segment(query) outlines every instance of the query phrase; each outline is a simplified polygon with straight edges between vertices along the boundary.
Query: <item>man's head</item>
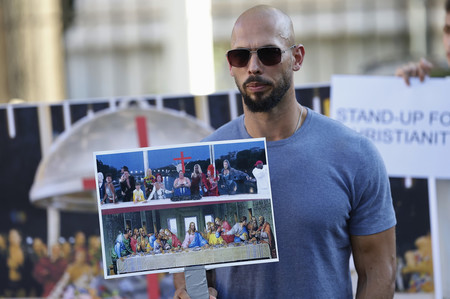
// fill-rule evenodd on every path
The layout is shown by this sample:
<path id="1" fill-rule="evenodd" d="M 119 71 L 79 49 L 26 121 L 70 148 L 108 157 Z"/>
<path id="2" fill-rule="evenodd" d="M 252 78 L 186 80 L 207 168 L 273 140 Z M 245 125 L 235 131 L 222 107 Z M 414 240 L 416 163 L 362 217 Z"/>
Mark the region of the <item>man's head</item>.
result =
<path id="1" fill-rule="evenodd" d="M 246 216 L 242 216 L 240 219 L 240 223 L 244 225 L 246 224 L 247 218 Z"/>
<path id="2" fill-rule="evenodd" d="M 157 172 L 156 177 L 157 182 L 162 182 L 162 176 L 159 172 L 158 174 Z"/>
<path id="3" fill-rule="evenodd" d="M 265 220 L 263 216 L 260 216 L 259 219 L 260 224 L 263 224 Z"/>
<path id="4" fill-rule="evenodd" d="M 127 166 L 123 166 L 121 169 L 121 173 L 124 173 L 126 170 L 128 173 L 129 170 Z"/>
<path id="5" fill-rule="evenodd" d="M 210 164 L 207 169 L 207 174 L 211 176 L 215 175 L 214 174 L 214 165 Z"/>
<path id="6" fill-rule="evenodd" d="M 294 97 L 293 72 L 300 69 L 304 55 L 304 48 L 300 45 L 295 45 L 293 25 L 289 17 L 279 10 L 269 6 L 259 5 L 246 11 L 238 18 L 232 31 L 231 46 L 233 50 L 241 49 L 240 52 L 228 52 L 227 57 L 229 65 L 230 73 L 234 78 L 243 98 L 245 106 L 250 112 L 267 112 L 274 108 L 285 98 L 290 96 Z M 251 53 L 242 51 L 246 49 L 251 50 Z M 236 63 L 236 55 L 238 63 Z"/>
<path id="7" fill-rule="evenodd" d="M 112 182 L 112 176 L 109 172 L 106 176 L 106 180 L 108 183 Z"/>
<path id="8" fill-rule="evenodd" d="M 445 19 L 443 39 L 444 47 L 446 54 L 447 61 L 449 68 L 450 66 L 450 0 L 447 0 L 445 5 L 446 13 Z"/>
<path id="9" fill-rule="evenodd" d="M 263 162 L 260 160 L 258 160 L 255 164 L 254 166 L 257 168 L 262 169 L 263 167 Z"/>

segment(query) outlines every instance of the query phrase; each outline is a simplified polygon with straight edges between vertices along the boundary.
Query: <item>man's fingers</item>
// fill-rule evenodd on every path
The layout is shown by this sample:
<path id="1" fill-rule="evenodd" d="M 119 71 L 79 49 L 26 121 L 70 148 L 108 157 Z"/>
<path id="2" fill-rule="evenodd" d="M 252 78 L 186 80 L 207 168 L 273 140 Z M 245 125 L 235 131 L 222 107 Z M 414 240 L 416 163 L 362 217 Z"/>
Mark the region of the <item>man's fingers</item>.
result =
<path id="1" fill-rule="evenodd" d="M 190 299 L 190 297 L 187 292 L 186 289 L 177 289 L 175 293 L 173 299 Z"/>
<path id="2" fill-rule="evenodd" d="M 426 74 L 425 70 L 421 67 L 419 66 L 417 69 L 417 75 L 419 78 L 421 82 L 423 82 L 425 78 Z"/>
<path id="3" fill-rule="evenodd" d="M 425 72 L 427 76 L 428 75 L 433 67 L 433 64 L 425 59 L 423 58 L 422 57 L 419 63 L 420 68 L 422 68 L 424 72 Z"/>
<path id="4" fill-rule="evenodd" d="M 218 292 L 217 291 L 215 288 L 209 287 L 208 289 L 210 297 L 210 299 L 216 299 L 217 297 Z"/>

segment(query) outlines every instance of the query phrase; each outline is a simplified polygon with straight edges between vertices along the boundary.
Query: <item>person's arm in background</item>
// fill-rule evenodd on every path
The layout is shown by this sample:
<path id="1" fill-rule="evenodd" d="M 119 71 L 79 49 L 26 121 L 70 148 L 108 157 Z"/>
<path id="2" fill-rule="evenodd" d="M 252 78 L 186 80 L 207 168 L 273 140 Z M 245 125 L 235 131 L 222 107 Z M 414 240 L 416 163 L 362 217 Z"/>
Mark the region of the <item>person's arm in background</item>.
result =
<path id="1" fill-rule="evenodd" d="M 418 77 L 422 83 L 424 81 L 425 77 L 429 75 L 433 66 L 434 65 L 425 59 L 423 58 L 418 62 L 411 62 L 400 67 L 396 69 L 395 75 L 404 79 L 405 82 L 409 87 L 410 83 L 410 78 L 413 77 Z"/>
<path id="2" fill-rule="evenodd" d="M 396 258 L 395 226 L 385 231 L 373 235 L 359 236 L 351 235 L 352 250 L 355 266 L 358 276 L 356 299 L 367 298 L 393 298 L 395 290 Z"/>

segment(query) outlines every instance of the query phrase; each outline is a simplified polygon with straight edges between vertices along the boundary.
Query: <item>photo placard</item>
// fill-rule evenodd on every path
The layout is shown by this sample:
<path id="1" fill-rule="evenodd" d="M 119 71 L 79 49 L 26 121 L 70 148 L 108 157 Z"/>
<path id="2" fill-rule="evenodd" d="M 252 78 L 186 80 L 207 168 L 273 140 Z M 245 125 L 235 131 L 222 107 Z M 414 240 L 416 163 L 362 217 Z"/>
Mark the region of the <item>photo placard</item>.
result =
<path id="1" fill-rule="evenodd" d="M 265 138 L 185 144 L 172 146 L 140 148 L 127 150 L 94 152 L 97 186 L 97 195 L 105 278 L 165 272 L 181 272 L 185 267 L 202 265 L 207 269 L 228 266 L 278 261 L 276 236 Z"/>

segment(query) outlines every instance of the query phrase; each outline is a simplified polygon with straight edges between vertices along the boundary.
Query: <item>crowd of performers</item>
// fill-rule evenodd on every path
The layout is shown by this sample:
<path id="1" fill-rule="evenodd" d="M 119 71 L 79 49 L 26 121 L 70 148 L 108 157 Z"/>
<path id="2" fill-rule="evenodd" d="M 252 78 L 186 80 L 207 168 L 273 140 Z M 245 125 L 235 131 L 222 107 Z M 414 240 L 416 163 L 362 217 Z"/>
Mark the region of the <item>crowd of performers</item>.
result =
<path id="1" fill-rule="evenodd" d="M 29 237 L 25 239 L 17 229 L 11 229 L 7 235 L 0 233 L 0 298 L 26 297 L 47 298 L 53 293 L 53 298 L 74 298 L 61 295 L 71 292 L 75 288 L 93 298 L 100 298 L 99 293 L 90 283 L 94 277 L 103 276 L 101 261 L 101 245 L 99 236 L 91 236 L 87 239 L 83 232 L 77 232 L 71 241 L 60 238 L 60 242 L 51 245 L 50 250 L 42 239 Z M 55 289 L 59 285 L 59 295 L 55 295 Z"/>
<path id="2" fill-rule="evenodd" d="M 250 183 L 256 183 L 258 191 L 267 191 L 268 187 L 268 173 L 266 167 L 261 160 L 256 162 L 252 177 L 242 171 L 232 168 L 228 160 L 223 160 L 223 168 L 220 172 L 216 171 L 214 165 L 210 164 L 207 169 L 206 174 L 203 173 L 200 165 L 196 163 L 189 179 L 181 169 L 178 173 L 178 177 L 175 179 L 171 189 L 167 190 L 161 174 L 153 175 L 152 171 L 149 167 L 141 185 L 130 173 L 127 166 L 123 166 L 121 170 L 120 185 L 120 194 L 124 202 L 132 202 L 136 203 L 169 198 L 173 201 L 188 200 L 198 200 L 204 196 L 235 195 L 237 190 L 237 185 L 236 181 L 244 180 Z M 101 203 L 118 203 L 118 196 L 116 193 L 111 174 L 107 174 L 103 180 L 103 174 L 99 172 L 99 187 Z"/>
<path id="3" fill-rule="evenodd" d="M 251 221 L 247 224 L 247 217 L 242 216 L 238 222 L 232 226 L 224 219 L 216 218 L 214 223 L 208 222 L 203 232 L 197 230 L 194 222 L 190 223 L 183 242 L 180 241 L 176 234 L 172 233 L 169 229 L 160 229 L 158 233 L 147 233 L 145 228 L 135 228 L 133 231 L 128 229 L 121 233 L 116 237 L 114 245 L 111 250 L 111 257 L 115 275 L 117 272 L 117 259 L 127 256 L 139 253 L 145 253 L 158 254 L 166 252 L 176 252 L 187 251 L 194 248 L 207 248 L 213 246 L 228 246 L 228 244 L 239 244 L 251 242 L 256 243 L 267 243 L 270 249 L 272 258 L 276 258 L 276 252 L 274 236 L 270 225 L 263 216 L 259 216 L 259 226 L 256 217 L 251 217 Z"/>

